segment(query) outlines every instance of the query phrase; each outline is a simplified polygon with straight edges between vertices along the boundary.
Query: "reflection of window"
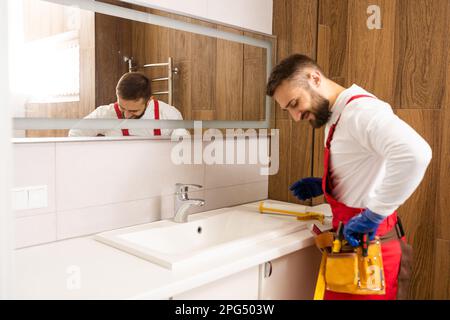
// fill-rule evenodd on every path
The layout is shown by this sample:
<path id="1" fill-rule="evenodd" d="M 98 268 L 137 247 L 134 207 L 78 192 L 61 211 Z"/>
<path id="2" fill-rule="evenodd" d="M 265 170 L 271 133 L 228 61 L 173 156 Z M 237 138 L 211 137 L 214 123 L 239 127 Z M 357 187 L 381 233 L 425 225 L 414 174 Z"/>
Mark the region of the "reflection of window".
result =
<path id="1" fill-rule="evenodd" d="M 23 61 L 24 90 L 26 94 L 30 96 L 30 102 L 48 102 L 71 101 L 79 101 L 79 84 L 80 52 L 78 31 L 70 31 L 24 44 Z"/>

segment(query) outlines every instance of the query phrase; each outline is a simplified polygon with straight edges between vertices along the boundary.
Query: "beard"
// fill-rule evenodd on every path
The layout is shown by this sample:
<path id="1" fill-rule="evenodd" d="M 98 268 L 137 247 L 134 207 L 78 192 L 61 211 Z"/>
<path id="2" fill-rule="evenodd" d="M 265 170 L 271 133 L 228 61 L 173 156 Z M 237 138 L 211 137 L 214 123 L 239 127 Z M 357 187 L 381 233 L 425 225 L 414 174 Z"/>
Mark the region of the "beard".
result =
<path id="1" fill-rule="evenodd" d="M 129 119 L 138 119 L 142 118 L 145 113 L 146 109 L 144 109 L 144 111 L 139 115 L 133 115 L 128 118 Z"/>
<path id="2" fill-rule="evenodd" d="M 314 119 L 309 121 L 311 125 L 314 129 L 320 128 L 327 123 L 331 116 L 332 112 L 329 110 L 330 104 L 329 100 L 325 98 L 319 94 L 311 90 L 310 89 L 310 93 L 312 102 L 311 110 L 310 112 L 314 115 Z"/>

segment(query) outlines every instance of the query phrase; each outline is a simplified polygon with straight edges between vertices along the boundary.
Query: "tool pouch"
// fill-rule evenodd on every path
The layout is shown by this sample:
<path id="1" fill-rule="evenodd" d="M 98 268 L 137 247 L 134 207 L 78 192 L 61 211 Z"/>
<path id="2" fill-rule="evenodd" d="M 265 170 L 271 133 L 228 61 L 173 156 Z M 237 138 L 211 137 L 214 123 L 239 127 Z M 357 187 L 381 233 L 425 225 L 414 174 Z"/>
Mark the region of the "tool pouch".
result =
<path id="1" fill-rule="evenodd" d="M 358 258 L 356 253 L 339 253 L 335 254 L 331 254 L 327 256 L 325 268 L 325 278 L 326 286 L 327 290 L 339 292 L 352 292 L 357 288 L 359 277 L 358 262 Z"/>
<path id="2" fill-rule="evenodd" d="M 367 252 L 367 255 L 363 255 L 362 247 L 354 248 L 345 245 L 339 253 L 331 253 L 322 247 L 323 256 L 321 270 L 324 273 L 319 277 L 325 284 L 317 286 L 330 291 L 344 293 L 362 295 L 381 295 L 385 294 L 385 286 L 383 265 L 380 242 L 377 237 L 374 241 L 370 242 Z M 320 296 L 319 292 L 316 296 Z"/>

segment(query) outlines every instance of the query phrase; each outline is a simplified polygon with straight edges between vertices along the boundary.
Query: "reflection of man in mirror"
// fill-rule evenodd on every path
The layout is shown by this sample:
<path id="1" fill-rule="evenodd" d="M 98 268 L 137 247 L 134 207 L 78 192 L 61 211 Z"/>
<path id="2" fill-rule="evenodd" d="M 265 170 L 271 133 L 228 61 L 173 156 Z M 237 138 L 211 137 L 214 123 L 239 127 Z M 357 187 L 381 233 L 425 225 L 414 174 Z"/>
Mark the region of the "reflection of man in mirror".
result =
<path id="1" fill-rule="evenodd" d="M 118 82 L 116 89 L 117 102 L 106 105 L 100 106 L 87 116 L 84 119 L 144 119 L 183 120 L 182 115 L 176 108 L 151 97 L 151 82 L 143 73 L 133 72 L 124 74 Z M 136 129 L 115 129 L 111 130 L 91 129 L 72 129 L 68 132 L 70 137 L 85 136 L 169 136 L 172 134 L 172 129 L 159 129 L 140 128 Z"/>

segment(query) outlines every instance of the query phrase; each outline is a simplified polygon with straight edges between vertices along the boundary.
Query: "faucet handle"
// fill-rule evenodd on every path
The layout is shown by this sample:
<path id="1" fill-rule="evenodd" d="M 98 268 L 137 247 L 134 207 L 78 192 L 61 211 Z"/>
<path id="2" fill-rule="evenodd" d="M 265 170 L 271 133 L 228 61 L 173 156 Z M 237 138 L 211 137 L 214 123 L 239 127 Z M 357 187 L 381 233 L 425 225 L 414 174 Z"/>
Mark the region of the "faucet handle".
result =
<path id="1" fill-rule="evenodd" d="M 202 185 L 194 184 L 188 184 L 176 183 L 175 188 L 176 186 L 176 193 L 178 194 L 182 193 L 186 193 L 190 190 L 188 189 L 200 189 L 204 187 Z"/>

